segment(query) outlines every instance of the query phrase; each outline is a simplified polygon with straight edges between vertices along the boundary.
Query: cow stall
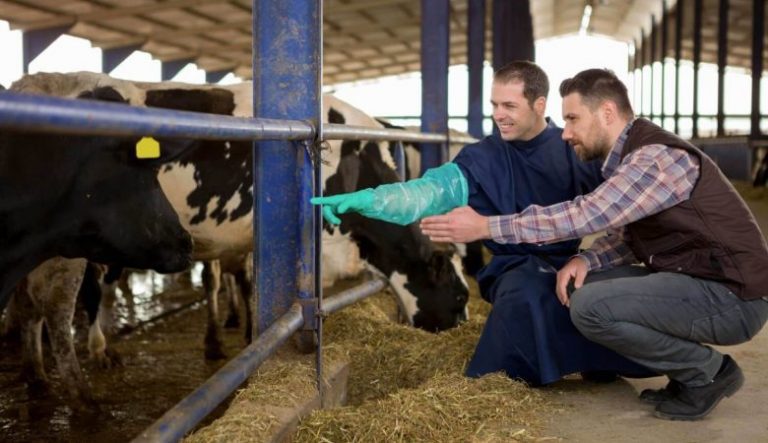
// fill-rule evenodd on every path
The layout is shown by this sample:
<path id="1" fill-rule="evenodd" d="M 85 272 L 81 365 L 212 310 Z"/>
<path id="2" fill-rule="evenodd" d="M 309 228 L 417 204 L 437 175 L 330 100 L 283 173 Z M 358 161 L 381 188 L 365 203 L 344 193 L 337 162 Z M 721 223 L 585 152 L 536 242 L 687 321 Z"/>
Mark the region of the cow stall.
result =
<path id="1" fill-rule="evenodd" d="M 326 299 L 324 307 L 318 281 L 318 247 L 319 212 L 312 213 L 307 201 L 320 187 L 318 142 L 336 137 L 364 137 L 368 140 L 400 138 L 413 141 L 440 143 L 446 141 L 443 135 L 415 136 L 396 131 L 373 132 L 331 125 L 324 127 L 317 123 L 319 52 L 319 26 L 305 26 L 306 33 L 277 48 L 279 17 L 284 17 L 286 11 L 302 16 L 296 19 L 305 25 L 322 17 L 317 10 L 307 9 L 304 2 L 282 2 L 266 6 L 256 2 L 260 46 L 257 59 L 262 61 L 254 88 L 260 108 L 253 115 L 271 117 L 245 120 L 232 118 L 144 108 L 128 108 L 108 103 L 75 102 L 45 97 L 27 97 L 7 92 L 0 101 L 0 126 L 17 130 L 43 130 L 58 133 L 78 133 L 83 130 L 93 134 L 169 137 L 194 137 L 223 140 L 261 140 L 254 150 L 255 164 L 254 182 L 261 195 L 255 196 L 256 218 L 271 222 L 257 224 L 254 264 L 259 275 L 256 279 L 259 296 L 256 320 L 258 334 L 255 341 L 209 380 L 142 434 L 142 439 L 170 441 L 176 440 L 192 429 L 295 332 L 300 332 L 302 347 L 308 349 L 317 340 L 317 359 L 322 358 L 322 317 L 383 288 L 383 283 L 377 280 Z M 287 200 L 303 203 L 289 208 L 277 204 L 275 196 L 288 194 Z M 322 394 L 322 363 L 317 361 L 317 385 Z M 456 377 L 448 379 L 447 385 L 458 383 Z M 294 303 L 294 294 L 299 294 L 299 303 Z M 314 86 L 300 89 L 297 84 Z M 308 89 L 306 95 L 294 92 Z M 276 109 L 286 111 L 272 116 Z M 300 226 L 296 231 L 285 226 Z"/>

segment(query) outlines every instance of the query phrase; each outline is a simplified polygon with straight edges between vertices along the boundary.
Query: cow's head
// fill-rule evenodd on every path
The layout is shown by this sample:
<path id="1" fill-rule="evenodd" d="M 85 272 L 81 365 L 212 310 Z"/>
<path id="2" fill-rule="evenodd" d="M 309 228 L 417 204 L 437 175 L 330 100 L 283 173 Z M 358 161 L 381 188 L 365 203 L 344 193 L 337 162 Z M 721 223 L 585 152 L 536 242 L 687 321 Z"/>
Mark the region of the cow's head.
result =
<path id="1" fill-rule="evenodd" d="M 466 305 L 468 297 L 468 287 L 462 275 L 459 258 L 452 247 L 440 249 L 421 233 L 416 223 L 404 226 L 366 218 L 356 214 L 342 215 L 341 232 L 350 232 L 360 249 L 361 256 L 387 276 L 395 291 L 408 321 L 417 327 L 431 331 L 438 331 L 455 327 L 466 318 Z M 399 181 L 396 173 L 381 156 L 387 152 L 375 143 L 368 143 L 361 150 L 359 141 L 349 141 L 342 144 L 341 157 L 336 173 L 327 179 L 325 191 L 326 196 L 347 192 Z"/>
<path id="2" fill-rule="evenodd" d="M 141 137 L 112 137 L 34 133 L 3 131 L 0 136 L 0 241 L 3 245 L 0 267 L 1 296 L 26 272 L 50 256 L 84 257 L 97 262 L 118 262 L 132 267 L 156 269 L 161 272 L 183 271 L 190 264 L 192 245 L 190 237 L 180 224 L 177 216 L 162 192 L 156 177 L 162 163 L 193 146 L 194 142 L 159 139 L 162 155 L 156 159 L 137 159 L 136 145 Z M 84 98 L 121 101 L 119 95 L 109 87 L 83 94 Z"/>

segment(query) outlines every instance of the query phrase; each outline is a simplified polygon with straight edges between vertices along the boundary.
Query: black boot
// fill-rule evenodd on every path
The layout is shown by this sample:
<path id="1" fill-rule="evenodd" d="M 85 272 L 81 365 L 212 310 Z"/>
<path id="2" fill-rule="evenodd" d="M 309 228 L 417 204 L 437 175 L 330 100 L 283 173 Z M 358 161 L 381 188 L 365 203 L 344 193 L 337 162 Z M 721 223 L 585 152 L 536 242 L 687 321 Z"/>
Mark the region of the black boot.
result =
<path id="1" fill-rule="evenodd" d="M 679 394 L 683 387 L 682 383 L 671 379 L 664 388 L 658 389 L 645 389 L 640 393 L 639 398 L 643 401 L 650 403 L 657 404 L 671 399 Z"/>
<path id="2" fill-rule="evenodd" d="M 655 415 L 660 418 L 675 420 L 698 420 L 709 414 L 724 397 L 730 397 L 740 389 L 744 381 L 744 375 L 734 360 L 730 356 L 725 355 L 719 371 L 710 384 L 697 387 L 691 387 L 683 386 L 681 392 L 673 398 L 659 404 L 655 410 Z"/>

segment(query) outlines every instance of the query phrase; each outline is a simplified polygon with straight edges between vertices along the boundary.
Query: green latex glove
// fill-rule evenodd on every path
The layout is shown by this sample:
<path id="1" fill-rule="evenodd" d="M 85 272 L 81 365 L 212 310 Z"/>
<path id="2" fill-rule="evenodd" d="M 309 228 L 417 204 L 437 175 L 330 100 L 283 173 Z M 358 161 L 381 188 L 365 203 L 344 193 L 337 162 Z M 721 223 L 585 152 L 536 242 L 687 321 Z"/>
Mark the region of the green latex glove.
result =
<path id="1" fill-rule="evenodd" d="M 322 204 L 324 218 L 330 223 L 336 225 L 340 224 L 341 222 L 337 215 L 349 212 L 357 212 L 364 215 L 372 209 L 374 202 L 374 190 L 370 188 L 359 191 L 349 193 L 323 197 L 314 197 L 309 201 L 315 205 Z"/>
<path id="2" fill-rule="evenodd" d="M 324 217 L 329 223 L 340 224 L 339 214 L 357 212 L 364 216 L 402 225 L 406 225 L 427 216 L 445 213 L 457 207 L 466 205 L 468 200 L 468 187 L 466 179 L 458 166 L 452 162 L 439 167 L 428 170 L 423 177 L 403 183 L 394 183 L 345 194 L 341 194 L 325 197 L 316 197 L 311 199 L 311 204 L 322 204 Z"/>

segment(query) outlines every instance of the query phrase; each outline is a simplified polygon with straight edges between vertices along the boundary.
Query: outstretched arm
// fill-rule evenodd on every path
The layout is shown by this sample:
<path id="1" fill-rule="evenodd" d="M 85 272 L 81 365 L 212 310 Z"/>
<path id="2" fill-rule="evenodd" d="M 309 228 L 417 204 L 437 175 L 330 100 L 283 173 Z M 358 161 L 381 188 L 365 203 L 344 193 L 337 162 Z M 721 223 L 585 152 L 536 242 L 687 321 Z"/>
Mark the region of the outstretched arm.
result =
<path id="1" fill-rule="evenodd" d="M 406 225 L 426 216 L 444 213 L 454 208 L 466 205 L 468 200 L 468 189 L 466 179 L 458 166 L 452 162 L 439 167 L 428 170 L 423 177 L 402 183 L 392 183 L 345 194 L 341 194 L 325 197 L 316 197 L 311 199 L 311 204 L 322 204 L 324 217 L 329 223 L 340 224 L 339 214 L 357 212 L 364 216 L 402 225 Z"/>

